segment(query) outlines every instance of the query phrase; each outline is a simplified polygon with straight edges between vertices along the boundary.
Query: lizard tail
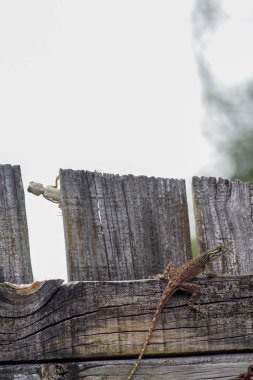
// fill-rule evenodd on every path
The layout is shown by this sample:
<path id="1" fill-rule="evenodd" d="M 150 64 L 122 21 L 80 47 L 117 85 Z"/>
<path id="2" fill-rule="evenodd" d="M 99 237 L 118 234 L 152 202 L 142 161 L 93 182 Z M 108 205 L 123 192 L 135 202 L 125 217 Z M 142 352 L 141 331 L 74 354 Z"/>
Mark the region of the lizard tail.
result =
<path id="1" fill-rule="evenodd" d="M 160 311 L 157 310 L 152 320 L 151 326 L 147 334 L 141 350 L 139 356 L 134 365 L 130 373 L 127 378 L 127 380 L 131 380 L 138 367 L 143 356 L 146 348 L 148 344 L 151 337 L 151 335 L 156 324 Z"/>
<path id="2" fill-rule="evenodd" d="M 148 331 L 147 335 L 144 342 L 140 353 L 138 358 L 133 366 L 132 370 L 131 371 L 128 376 L 127 380 L 131 380 L 140 363 L 145 351 L 151 336 L 152 332 L 153 331 L 156 324 L 157 319 L 158 315 L 158 313 L 156 314 L 152 320 L 152 323 L 149 330 Z"/>
<path id="3" fill-rule="evenodd" d="M 158 306 L 154 314 L 152 321 L 141 350 L 138 358 L 133 366 L 133 367 L 127 378 L 127 380 L 131 380 L 139 365 L 149 341 L 150 341 L 151 335 L 156 325 L 158 317 L 160 313 L 166 302 L 175 291 L 177 289 L 174 287 L 168 287 L 163 293 Z"/>

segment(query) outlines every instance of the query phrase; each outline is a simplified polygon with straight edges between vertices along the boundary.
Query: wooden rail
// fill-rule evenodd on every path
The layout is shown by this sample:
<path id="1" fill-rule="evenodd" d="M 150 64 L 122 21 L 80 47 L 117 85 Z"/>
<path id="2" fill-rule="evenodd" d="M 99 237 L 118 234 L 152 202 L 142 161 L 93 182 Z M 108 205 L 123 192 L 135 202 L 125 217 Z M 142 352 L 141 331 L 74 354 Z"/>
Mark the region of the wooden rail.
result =
<path id="1" fill-rule="evenodd" d="M 169 358 L 145 359 L 135 376 L 136 379 L 181 380 L 185 380 L 187 375 L 187 380 L 198 380 L 215 379 L 230 380 L 234 378 L 234 375 L 244 371 L 252 361 L 252 354 L 233 354 L 227 355 L 223 354 L 215 355 L 176 358 L 174 357 Z M 113 380 L 125 380 L 132 364 L 132 360 L 93 360 L 91 361 L 81 361 L 56 364 L 52 363 L 44 364 L 38 363 L 28 364 L 0 365 L 0 375 L 2 380 L 12 380 L 16 379 L 29 380 L 54 379 L 46 375 L 49 371 L 53 372 L 59 366 L 67 372 L 62 379 L 83 380 L 83 379 L 92 380 L 100 380 L 104 379 Z"/>
<path id="2" fill-rule="evenodd" d="M 14 361 L 53 360 L 61 359 L 124 358 L 137 355 L 144 338 L 157 304 L 165 285 L 162 281 L 147 280 L 116 282 L 78 282 L 62 284 L 59 279 L 36 284 L 35 288 L 19 289 L 3 283 L 0 288 L 0 308 L 1 312 L 0 327 L 1 335 L 0 362 Z M 251 350 L 253 330 L 252 322 L 253 308 L 253 276 L 235 277 L 224 279 L 206 279 L 196 281 L 202 286 L 199 301 L 206 318 L 201 319 L 194 313 L 189 311 L 187 303 L 188 298 L 186 294 L 177 292 L 162 312 L 146 352 L 150 356 L 212 353 Z"/>

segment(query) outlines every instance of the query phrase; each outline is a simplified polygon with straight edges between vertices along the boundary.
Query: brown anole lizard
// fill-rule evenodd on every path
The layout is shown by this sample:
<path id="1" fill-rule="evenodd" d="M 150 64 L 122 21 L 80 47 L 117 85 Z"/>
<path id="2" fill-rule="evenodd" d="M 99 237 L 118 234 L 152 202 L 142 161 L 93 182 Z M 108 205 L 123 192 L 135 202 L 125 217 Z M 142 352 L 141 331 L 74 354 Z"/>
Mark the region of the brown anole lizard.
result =
<path id="1" fill-rule="evenodd" d="M 185 291 L 192 293 L 192 294 L 188 302 L 189 308 L 198 311 L 198 306 L 193 303 L 196 298 L 200 289 L 199 285 L 188 282 L 198 275 L 200 272 L 204 272 L 206 267 L 213 261 L 216 260 L 231 248 L 227 246 L 220 245 L 214 247 L 180 266 L 179 268 L 176 268 L 173 263 L 169 263 L 162 275 L 155 276 L 155 278 L 169 281 L 164 290 L 160 299 L 160 301 L 154 314 L 152 321 L 141 350 L 139 356 L 127 378 L 129 380 L 132 378 L 139 365 L 143 355 L 151 337 L 152 332 L 156 325 L 158 317 L 165 304 L 178 289 Z"/>
<path id="2" fill-rule="evenodd" d="M 248 368 L 247 372 L 239 374 L 238 376 L 230 380 L 253 380 L 253 365 L 250 365 Z"/>

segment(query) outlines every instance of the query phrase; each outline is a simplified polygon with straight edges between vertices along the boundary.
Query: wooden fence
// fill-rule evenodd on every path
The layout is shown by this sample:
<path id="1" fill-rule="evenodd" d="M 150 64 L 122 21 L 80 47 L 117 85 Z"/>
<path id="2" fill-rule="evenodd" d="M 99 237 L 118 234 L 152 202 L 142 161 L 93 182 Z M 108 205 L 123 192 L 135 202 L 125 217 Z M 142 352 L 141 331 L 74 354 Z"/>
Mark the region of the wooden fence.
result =
<path id="1" fill-rule="evenodd" d="M 172 260 L 178 265 L 191 258 L 191 248 L 186 193 L 184 180 L 111 175 L 84 171 L 60 170 L 62 216 L 65 234 L 68 275 L 69 282 L 54 280 L 31 283 L 32 277 L 24 193 L 19 166 L 1 165 L 0 170 L 0 323 L 0 379 L 11 380 L 40 380 L 61 379 L 70 380 L 89 379 L 126 380 L 134 360 L 139 352 L 165 284 L 161 281 L 147 279 L 150 275 L 163 272 L 168 261 Z M 185 380 L 230 379 L 253 363 L 253 259 L 253 185 L 236 181 L 194 176 L 192 185 L 198 246 L 201 252 L 216 244 L 233 243 L 233 250 L 219 262 L 214 264 L 212 270 L 227 275 L 211 279 L 201 278 L 193 281 L 202 285 L 199 300 L 206 317 L 202 320 L 188 310 L 187 303 L 188 295 L 178 291 L 162 311 L 143 360 L 133 379 Z M 56 375 L 59 369 L 66 373 Z"/>

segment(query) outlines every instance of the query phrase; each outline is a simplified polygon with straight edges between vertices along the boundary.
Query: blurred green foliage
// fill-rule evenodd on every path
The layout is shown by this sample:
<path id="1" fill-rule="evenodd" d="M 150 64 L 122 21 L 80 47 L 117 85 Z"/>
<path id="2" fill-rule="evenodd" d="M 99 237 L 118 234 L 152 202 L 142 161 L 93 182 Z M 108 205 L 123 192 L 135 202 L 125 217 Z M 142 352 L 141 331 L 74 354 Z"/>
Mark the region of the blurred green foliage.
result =
<path id="1" fill-rule="evenodd" d="M 219 82 L 212 70 L 210 62 L 206 59 L 206 51 L 210 40 L 217 27 L 227 18 L 226 11 L 222 8 L 223 2 L 215 0 L 196 0 L 192 16 L 195 47 L 195 54 L 203 91 L 203 97 L 206 110 L 206 118 L 204 127 L 204 132 L 210 142 L 216 148 L 217 156 L 221 156 L 221 160 L 224 164 L 224 175 L 234 179 L 237 178 L 244 181 L 253 182 L 253 79 L 234 86 L 227 87 Z"/>
<path id="2" fill-rule="evenodd" d="M 197 256 L 198 254 L 197 243 L 197 239 L 195 238 L 194 237 L 191 241 L 192 256 L 193 258 Z"/>

